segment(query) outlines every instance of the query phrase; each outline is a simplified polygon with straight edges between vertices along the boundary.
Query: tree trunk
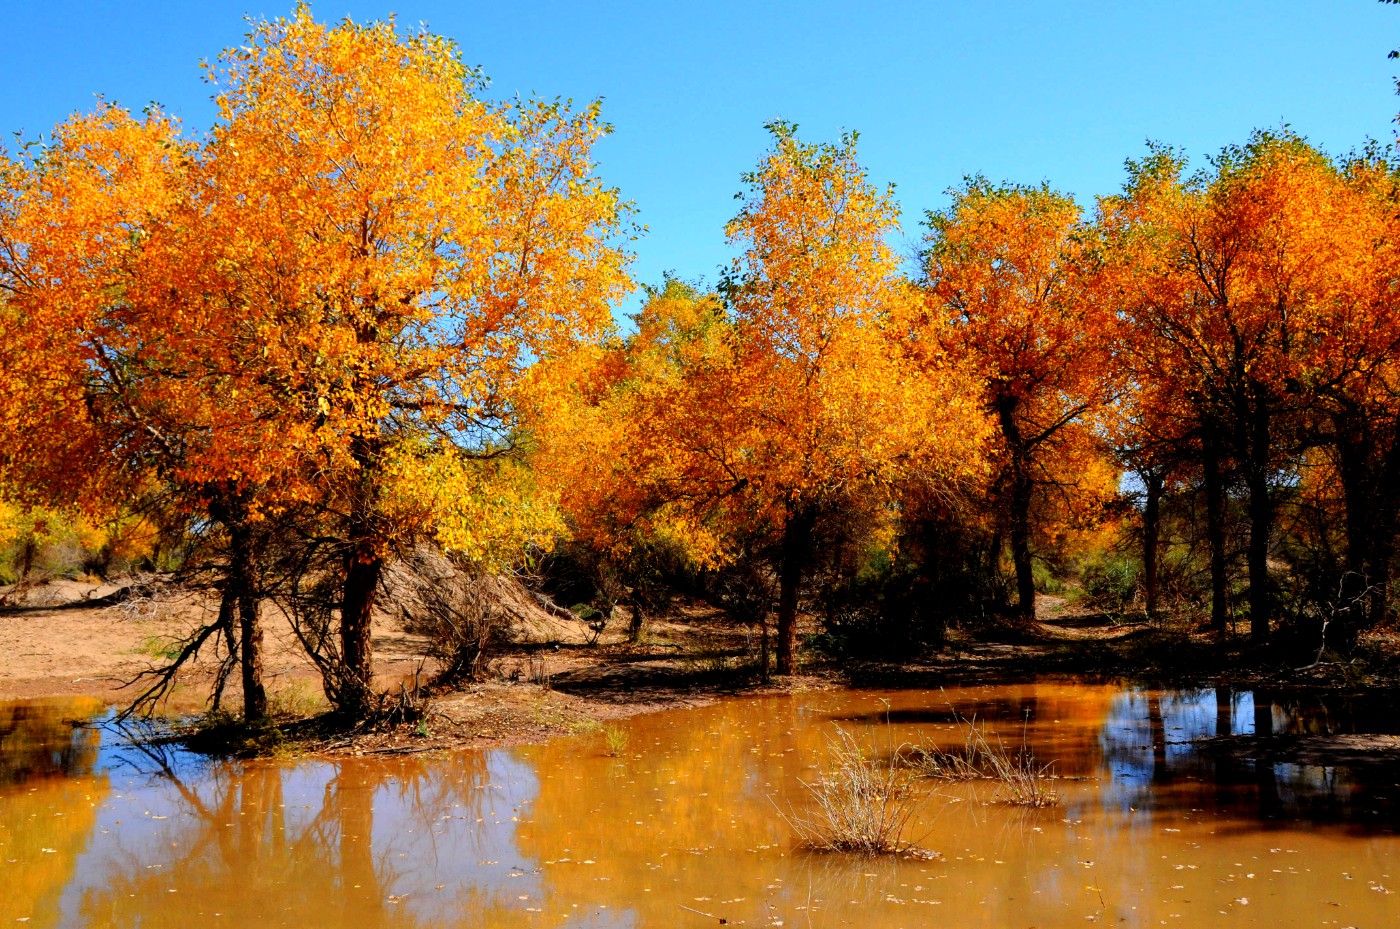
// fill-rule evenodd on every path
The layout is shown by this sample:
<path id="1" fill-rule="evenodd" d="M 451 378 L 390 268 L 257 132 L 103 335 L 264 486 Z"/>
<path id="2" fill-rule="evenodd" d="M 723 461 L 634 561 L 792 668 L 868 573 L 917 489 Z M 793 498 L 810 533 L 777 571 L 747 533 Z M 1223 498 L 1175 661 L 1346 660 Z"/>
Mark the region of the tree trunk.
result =
<path id="1" fill-rule="evenodd" d="M 634 594 L 629 598 L 630 618 L 628 633 L 628 641 L 632 644 L 637 644 L 641 639 L 645 623 L 645 615 L 642 609 L 639 598 Z"/>
<path id="2" fill-rule="evenodd" d="M 1388 588 L 1398 510 L 1400 506 L 1400 422 L 1373 423 L 1366 419 L 1364 411 L 1349 408 L 1334 415 L 1334 442 L 1346 513 L 1346 560 L 1337 612 L 1328 630 L 1328 644 L 1346 654 L 1352 651 L 1361 632 L 1385 622 L 1388 609 Z"/>
<path id="3" fill-rule="evenodd" d="M 1010 539 L 1017 584 L 1017 595 L 1016 616 L 1021 623 L 1028 626 L 1035 621 L 1035 591 L 1033 565 L 1029 542 L 1030 485 L 1028 480 L 1018 479 L 1012 491 L 1012 505 Z"/>
<path id="4" fill-rule="evenodd" d="M 1203 465 L 1207 515 L 1207 532 L 1210 555 L 1211 602 L 1211 627 L 1220 638 L 1226 634 L 1228 618 L 1227 593 L 1227 568 L 1225 526 L 1225 503 L 1224 482 L 1219 451 L 1212 441 L 1207 440 L 1203 452 Z"/>
<path id="5" fill-rule="evenodd" d="M 1368 627 L 1385 626 L 1388 621 L 1388 592 L 1391 569 L 1391 563 L 1394 553 L 1394 536 L 1393 527 L 1397 518 L 1392 512 L 1388 517 L 1388 526 L 1392 527 L 1379 539 L 1368 575 L 1370 582 L 1369 601 L 1367 613 Z"/>
<path id="6" fill-rule="evenodd" d="M 344 579 L 342 594 L 340 632 L 340 655 L 342 666 L 335 702 L 340 711 L 354 718 L 363 717 L 369 710 L 373 693 L 373 665 L 371 625 L 378 587 L 385 563 L 377 543 L 376 521 L 378 449 L 376 440 L 361 436 L 352 443 L 351 452 L 359 470 L 348 517 Z"/>
<path id="7" fill-rule="evenodd" d="M 1009 534 L 1017 587 L 1016 617 L 1023 626 L 1031 626 L 1035 619 L 1035 592 L 1032 557 L 1030 549 L 1030 514 L 1033 486 L 1030 473 L 1028 456 L 1016 417 L 1015 400 L 1005 399 L 998 402 L 997 407 L 1000 427 L 1010 455 L 1009 469 Z"/>
<path id="8" fill-rule="evenodd" d="M 1369 551 L 1370 561 L 1367 574 L 1370 585 L 1367 618 L 1368 627 L 1384 626 L 1388 621 L 1389 587 L 1397 526 L 1400 515 L 1400 416 L 1392 416 L 1387 423 L 1378 498 L 1374 528 L 1374 541 Z"/>
<path id="9" fill-rule="evenodd" d="M 992 587 L 990 599 L 983 597 L 984 601 L 989 599 L 992 607 L 999 613 L 1004 612 L 1007 605 L 1005 585 L 1002 581 L 1002 561 L 1004 550 L 1004 542 L 1000 528 L 994 528 L 988 548 L 987 577 Z M 985 609 L 981 611 L 985 615 Z"/>
<path id="10" fill-rule="evenodd" d="M 31 529 L 20 550 L 18 585 L 23 585 L 30 575 L 37 552 L 36 532 Z"/>
<path id="11" fill-rule="evenodd" d="M 221 594 L 219 611 L 216 623 L 229 657 L 227 660 L 237 664 L 241 667 L 240 651 L 236 626 L 237 598 L 232 585 L 226 578 Z M 219 671 L 216 675 L 210 700 L 210 710 L 215 713 L 220 710 L 228 675 L 231 671 L 230 666 L 221 660 Z"/>
<path id="12" fill-rule="evenodd" d="M 1251 639 L 1256 642 L 1266 641 L 1269 635 L 1272 601 L 1269 579 L 1268 560 L 1273 513 L 1269 484 L 1271 456 L 1270 412 L 1260 403 L 1254 412 L 1250 423 L 1249 460 L 1246 470 L 1250 532 L 1248 555 L 1250 618 Z"/>
<path id="13" fill-rule="evenodd" d="M 1156 618 L 1158 595 L 1158 552 L 1160 532 L 1160 506 L 1165 484 L 1164 475 L 1153 471 L 1141 472 L 1146 492 L 1143 517 L 1143 551 L 1145 612 L 1149 623 Z"/>
<path id="14" fill-rule="evenodd" d="M 376 554 L 372 545 L 361 544 L 353 546 L 347 558 L 341 613 L 341 657 L 343 664 L 337 708 L 353 717 L 362 717 L 370 707 L 373 690 L 371 622 L 379 582 L 384 565 L 383 559 Z"/>
<path id="15" fill-rule="evenodd" d="M 781 545 L 781 561 L 779 573 L 778 633 L 777 652 L 777 674 L 784 675 L 794 674 L 796 645 L 797 607 L 803 571 L 810 549 L 816 514 L 812 506 L 806 505 L 795 509 L 789 508 Z"/>
<path id="16" fill-rule="evenodd" d="M 267 699 L 263 681 L 263 635 L 260 620 L 260 567 L 255 535 L 244 519 L 234 519 L 230 527 L 230 561 L 228 586 L 237 608 L 239 648 L 244 719 L 248 722 L 260 721 L 267 715 Z"/>
<path id="17" fill-rule="evenodd" d="M 760 643 L 760 682 L 766 684 L 770 682 L 770 652 L 771 654 L 769 625 L 766 614 L 759 617 L 759 623 L 761 632 Z"/>

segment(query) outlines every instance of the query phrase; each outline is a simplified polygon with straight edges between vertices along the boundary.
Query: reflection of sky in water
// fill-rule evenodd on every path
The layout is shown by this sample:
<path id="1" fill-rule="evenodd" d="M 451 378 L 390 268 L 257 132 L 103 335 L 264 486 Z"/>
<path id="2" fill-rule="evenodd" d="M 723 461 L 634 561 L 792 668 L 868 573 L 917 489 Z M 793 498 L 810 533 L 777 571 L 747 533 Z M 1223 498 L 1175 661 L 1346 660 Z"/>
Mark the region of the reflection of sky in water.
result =
<path id="1" fill-rule="evenodd" d="M 484 755 L 484 767 L 468 770 L 455 755 L 432 762 L 413 776 L 399 777 L 377 765 L 355 781 L 357 761 L 266 765 L 266 774 L 278 781 L 277 822 L 259 821 L 259 841 L 265 845 L 309 843 L 308 849 L 333 860 L 342 841 L 338 822 L 325 812 L 352 791 L 370 790 L 368 815 L 372 817 L 371 851 L 376 890 L 401 910 L 395 916 L 410 923 L 452 924 L 485 905 L 499 912 L 524 914 L 542 905 L 544 889 L 538 863 L 518 853 L 515 833 L 540 785 L 532 768 L 503 750 Z M 220 855 L 221 844 L 205 834 L 236 825 L 218 820 L 246 815 L 250 811 L 230 809 L 227 793 L 259 763 L 211 762 L 182 751 L 153 757 L 149 752 L 108 738 L 98 753 L 93 780 L 107 780 L 111 790 L 97 811 L 91 840 L 77 858 L 73 879 L 65 886 L 60 903 L 63 925 L 82 925 L 85 900 L 142 871 L 168 874 L 171 885 L 182 884 L 184 871 L 203 872 L 190 858 Z M 629 923 L 580 913 L 579 927 L 612 927 Z M 328 912 L 342 906 L 333 896 L 345 888 L 333 884 L 311 890 L 324 894 Z M 223 871 L 237 875 L 243 863 L 236 858 L 223 863 Z M 278 922 L 275 912 L 267 913 L 269 924 Z"/>
<path id="2" fill-rule="evenodd" d="M 486 775 L 481 781 L 454 771 L 450 757 L 436 767 L 432 785 L 389 780 L 375 791 L 373 848 L 387 878 L 386 889 L 391 896 L 405 898 L 404 908 L 423 922 L 445 922 L 461 916 L 462 897 L 496 896 L 505 907 L 522 911 L 543 905 L 543 886 L 538 862 L 520 855 L 514 837 L 529 803 L 538 792 L 538 780 L 533 770 L 504 751 L 487 752 Z"/>
<path id="3" fill-rule="evenodd" d="M 1345 805 L 1353 793 L 1349 777 L 1336 767 L 1287 763 L 1233 762 L 1203 750 L 1202 742 L 1222 735 L 1251 736 L 1256 734 L 1254 692 L 1202 689 L 1163 691 L 1157 695 L 1160 731 L 1154 735 L 1151 702 L 1154 696 L 1139 690 L 1121 691 L 1113 697 L 1097 742 L 1103 754 L 1103 784 L 1096 799 L 1101 808 L 1120 811 L 1182 808 L 1181 792 L 1199 805 L 1186 807 L 1187 812 L 1202 805 L 1241 804 L 1244 794 L 1253 794 L 1264 818 L 1299 814 L 1322 805 Z M 1263 734 L 1309 730 L 1310 719 L 1273 704 L 1268 707 L 1268 731 Z M 1197 792 L 1179 789 L 1194 783 L 1201 788 Z M 1178 788 L 1175 794 L 1166 788 L 1171 784 Z"/>

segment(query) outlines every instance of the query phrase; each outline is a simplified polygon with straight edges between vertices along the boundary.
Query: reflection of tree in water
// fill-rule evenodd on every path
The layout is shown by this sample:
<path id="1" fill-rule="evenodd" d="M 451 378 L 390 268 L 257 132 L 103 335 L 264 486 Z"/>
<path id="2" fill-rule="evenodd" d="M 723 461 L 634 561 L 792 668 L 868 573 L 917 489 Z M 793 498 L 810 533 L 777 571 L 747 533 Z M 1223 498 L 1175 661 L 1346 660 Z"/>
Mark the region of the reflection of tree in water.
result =
<path id="1" fill-rule="evenodd" d="M 66 700 L 0 704 L 0 869 L 0 926 L 52 927 L 60 922 L 60 900 L 64 887 L 72 880 L 76 861 L 90 842 L 97 806 L 107 794 L 107 780 L 90 776 L 97 759 L 99 736 L 95 731 L 74 724 L 99 714 L 103 708 L 97 700 Z"/>
<path id="2" fill-rule="evenodd" d="M 486 871 L 478 867 L 482 828 L 490 818 L 508 820 L 504 826 L 490 826 L 509 848 L 509 817 L 490 817 L 488 755 L 476 753 L 432 761 L 413 759 L 387 764 L 364 761 L 290 766 L 268 763 L 217 766 L 190 784 L 172 776 L 157 787 L 161 797 L 142 796 L 141 807 L 160 812 L 130 829 L 123 824 L 81 900 L 82 922 L 101 925 L 186 926 L 218 914 L 224 924 L 380 927 L 456 924 L 467 913 L 477 925 L 508 925 L 520 915 L 508 863 Z"/>
<path id="3" fill-rule="evenodd" d="M 1277 748 L 1295 736 L 1327 735 L 1351 731 L 1377 731 L 1375 706 L 1350 698 L 1329 699 L 1326 694 L 1278 695 L 1262 689 L 1236 691 L 1220 688 L 1160 692 L 1126 691 L 1117 699 L 1101 734 L 1105 763 L 1113 784 L 1102 793 L 1107 806 L 1144 808 L 1183 815 L 1192 810 L 1206 810 L 1247 823 L 1300 820 L 1318 823 L 1383 825 L 1398 809 L 1393 766 L 1371 765 L 1351 770 L 1335 765 L 1280 763 Z"/>
<path id="4" fill-rule="evenodd" d="M 33 779 L 59 777 L 75 777 L 92 773 L 100 741 L 99 733 L 84 725 L 103 711 L 102 704 L 94 698 L 0 703 L 0 788 L 22 784 Z"/>

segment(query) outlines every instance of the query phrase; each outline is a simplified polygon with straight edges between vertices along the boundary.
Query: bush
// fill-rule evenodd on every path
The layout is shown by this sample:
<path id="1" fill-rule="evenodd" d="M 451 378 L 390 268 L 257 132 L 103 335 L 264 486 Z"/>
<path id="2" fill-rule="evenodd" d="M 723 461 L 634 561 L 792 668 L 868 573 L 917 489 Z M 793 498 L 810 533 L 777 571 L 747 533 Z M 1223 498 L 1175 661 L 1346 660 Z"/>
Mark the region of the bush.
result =
<path id="1" fill-rule="evenodd" d="M 811 648 L 830 657 L 906 658 L 943 646 L 948 623 L 947 602 L 941 600 L 926 579 L 897 576 L 876 581 L 852 584 L 829 595 L 821 632 L 808 641 Z"/>
<path id="2" fill-rule="evenodd" d="M 395 565 L 389 584 L 408 631 L 427 636 L 427 653 L 439 662 L 439 669 L 433 681 L 434 686 L 447 687 L 478 679 L 490 648 L 501 635 L 506 619 L 498 601 L 491 579 L 430 549 L 420 547 Z"/>
<path id="3" fill-rule="evenodd" d="M 1053 567 L 1037 557 L 1032 563 L 1032 571 L 1035 590 L 1040 593 L 1053 595 L 1062 593 L 1065 589 L 1064 582 L 1058 575 Z"/>
<path id="4" fill-rule="evenodd" d="M 1142 567 L 1138 560 L 1119 553 L 1104 553 L 1087 561 L 1082 568 L 1081 581 L 1087 603 L 1108 613 L 1119 614 L 1130 612 L 1137 602 L 1142 583 Z"/>

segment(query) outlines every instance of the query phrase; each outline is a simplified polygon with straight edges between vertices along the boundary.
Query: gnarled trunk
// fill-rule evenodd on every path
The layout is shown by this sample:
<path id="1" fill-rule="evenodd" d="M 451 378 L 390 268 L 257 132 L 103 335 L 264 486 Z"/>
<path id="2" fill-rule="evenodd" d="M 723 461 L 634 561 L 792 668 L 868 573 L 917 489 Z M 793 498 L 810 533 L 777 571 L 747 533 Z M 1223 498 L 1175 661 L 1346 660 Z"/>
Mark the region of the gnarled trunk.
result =
<path id="1" fill-rule="evenodd" d="M 385 564 L 376 533 L 377 469 L 377 444 L 373 439 L 361 437 L 352 442 L 352 455 L 359 469 L 349 512 L 340 623 L 340 656 L 342 665 L 336 698 L 337 709 L 352 717 L 364 716 L 371 706 L 373 691 L 373 665 L 371 623 L 379 584 Z"/>
<path id="2" fill-rule="evenodd" d="M 1347 654 L 1352 651 L 1361 632 L 1386 621 L 1390 569 L 1400 497 L 1400 422 L 1373 423 L 1365 420 L 1362 411 L 1354 410 L 1334 416 L 1335 444 L 1346 513 L 1346 561 L 1337 608 L 1327 632 L 1327 645 Z"/>
<path id="3" fill-rule="evenodd" d="M 645 624 L 645 614 L 641 605 L 640 599 L 635 593 L 628 598 L 628 604 L 630 611 L 630 618 L 628 630 L 628 642 L 636 645 L 641 639 Z"/>
<path id="4" fill-rule="evenodd" d="M 1160 506 L 1165 484 L 1164 476 L 1160 472 L 1146 471 L 1141 473 L 1145 487 L 1145 497 L 1143 519 L 1143 549 L 1145 612 L 1149 621 L 1154 620 L 1157 612 L 1158 590 L 1158 552 L 1160 533 Z"/>
<path id="5" fill-rule="evenodd" d="M 1250 619 L 1251 639 L 1259 643 L 1269 637 L 1272 603 L 1268 566 L 1268 557 L 1273 519 L 1273 507 L 1270 495 L 1271 417 L 1267 408 L 1260 402 L 1256 407 L 1250 422 L 1249 455 L 1246 471 L 1250 533 L 1248 556 Z"/>
<path id="6" fill-rule="evenodd" d="M 378 586 L 384 565 L 383 559 L 375 553 L 372 545 L 353 546 L 347 556 L 341 613 L 341 656 L 343 667 L 338 698 L 338 708 L 350 716 L 362 716 L 370 709 L 372 693 L 372 657 L 371 622 Z"/>
<path id="7" fill-rule="evenodd" d="M 230 527 L 230 565 L 228 581 L 228 592 L 236 605 L 238 624 L 239 658 L 243 696 L 243 712 L 246 722 L 260 720 L 267 715 L 267 697 L 263 682 L 263 634 L 260 619 L 261 572 L 257 538 L 245 520 L 237 520 Z"/>
<path id="8" fill-rule="evenodd" d="M 235 640 L 243 698 L 243 712 L 246 722 L 260 720 L 267 715 L 267 698 L 263 680 L 263 636 L 260 617 L 260 605 L 262 593 L 262 549 L 265 534 L 257 529 L 250 518 L 248 494 L 216 490 L 212 495 L 210 513 L 229 533 L 229 558 L 218 624 L 232 651 Z"/>
<path id="9" fill-rule="evenodd" d="M 1033 488 L 1029 457 L 1016 416 L 1017 403 L 1012 399 L 1004 398 L 997 402 L 998 421 L 1010 456 L 1008 467 L 1009 521 L 1009 533 L 1017 590 L 1016 617 L 1021 624 L 1030 626 L 1035 620 L 1035 590 L 1032 557 L 1030 547 L 1030 514 Z"/>

